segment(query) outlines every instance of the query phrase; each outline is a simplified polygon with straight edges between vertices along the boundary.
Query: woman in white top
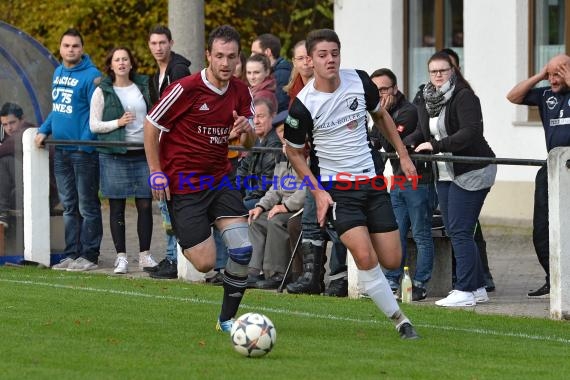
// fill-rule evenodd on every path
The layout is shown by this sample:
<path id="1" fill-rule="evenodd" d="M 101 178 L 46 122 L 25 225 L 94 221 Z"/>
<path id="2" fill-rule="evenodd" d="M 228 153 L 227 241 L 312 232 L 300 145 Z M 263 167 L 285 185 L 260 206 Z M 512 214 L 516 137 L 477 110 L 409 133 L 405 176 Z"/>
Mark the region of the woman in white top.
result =
<path id="1" fill-rule="evenodd" d="M 137 64 L 129 49 L 124 47 L 118 47 L 111 50 L 106 58 L 104 71 L 106 76 L 95 91 L 91 100 L 90 119 L 90 130 L 97 134 L 99 140 L 110 141 L 122 141 L 128 143 L 139 143 L 135 146 L 112 146 L 99 148 L 101 191 L 104 196 L 109 199 L 110 215 L 110 228 L 117 255 L 114 272 L 121 274 L 128 273 L 125 237 L 125 206 L 127 198 L 134 197 L 138 215 L 137 224 L 140 251 L 139 258 L 139 266 L 141 270 L 145 267 L 153 267 L 158 265 L 149 253 L 153 226 L 152 207 L 152 196 L 149 184 L 149 171 L 144 149 L 141 144 L 144 140 L 143 126 L 144 118 L 150 105 L 148 77 L 136 74 Z"/>

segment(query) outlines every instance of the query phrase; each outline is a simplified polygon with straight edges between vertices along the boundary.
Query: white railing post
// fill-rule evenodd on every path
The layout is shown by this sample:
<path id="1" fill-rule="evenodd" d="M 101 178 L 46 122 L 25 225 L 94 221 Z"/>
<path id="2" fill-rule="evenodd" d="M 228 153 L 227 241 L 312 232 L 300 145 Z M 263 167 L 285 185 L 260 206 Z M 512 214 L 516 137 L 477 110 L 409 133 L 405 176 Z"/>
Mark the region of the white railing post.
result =
<path id="1" fill-rule="evenodd" d="M 348 294 L 349 298 L 359 298 L 360 294 L 358 274 L 358 270 L 354 260 L 351 253 L 347 249 L 347 257 L 346 262 L 347 260 L 348 284 Z"/>
<path id="2" fill-rule="evenodd" d="M 24 259 L 45 265 L 50 267 L 50 221 L 49 198 L 49 153 L 47 149 L 39 149 L 35 147 L 34 139 L 37 133 L 37 128 L 29 128 L 23 134 L 22 140 L 23 158 L 23 183 L 24 203 L 23 207 L 24 215 Z"/>
<path id="3" fill-rule="evenodd" d="M 548 157 L 548 190 L 549 194 L 548 205 L 549 209 L 550 271 L 550 318 L 555 319 L 570 319 L 570 240 L 568 236 L 570 229 L 570 195 L 568 191 L 570 187 L 570 169 L 566 164 L 570 157 L 570 147 L 559 147 L 551 150 Z"/>
<path id="4" fill-rule="evenodd" d="M 198 271 L 188 259 L 183 255 L 181 247 L 178 243 L 177 246 L 177 262 L 178 278 L 190 282 L 205 282 L 205 274 Z"/>

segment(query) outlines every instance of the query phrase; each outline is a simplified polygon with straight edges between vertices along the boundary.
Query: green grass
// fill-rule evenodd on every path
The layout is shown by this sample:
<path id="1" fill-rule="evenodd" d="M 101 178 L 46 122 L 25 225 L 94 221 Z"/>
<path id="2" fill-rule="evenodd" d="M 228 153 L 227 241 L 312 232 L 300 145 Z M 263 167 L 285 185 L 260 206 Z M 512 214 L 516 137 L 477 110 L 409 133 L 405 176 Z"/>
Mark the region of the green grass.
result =
<path id="1" fill-rule="evenodd" d="M 276 324 L 277 342 L 271 354 L 261 358 L 245 358 L 233 351 L 228 335 L 214 331 L 222 293 L 221 287 L 170 281 L 157 281 L 112 276 L 68 273 L 37 269 L 0 267 L 0 379 L 347 379 L 477 379 L 568 378 L 570 371 L 570 325 L 566 322 L 537 319 L 481 315 L 468 310 L 449 310 L 428 306 L 403 305 L 404 310 L 415 324 L 423 339 L 416 341 L 402 341 L 393 327 L 369 299 L 354 300 L 309 296 L 298 296 L 253 290 L 246 293 L 240 312 L 257 311 L 265 314 Z"/>

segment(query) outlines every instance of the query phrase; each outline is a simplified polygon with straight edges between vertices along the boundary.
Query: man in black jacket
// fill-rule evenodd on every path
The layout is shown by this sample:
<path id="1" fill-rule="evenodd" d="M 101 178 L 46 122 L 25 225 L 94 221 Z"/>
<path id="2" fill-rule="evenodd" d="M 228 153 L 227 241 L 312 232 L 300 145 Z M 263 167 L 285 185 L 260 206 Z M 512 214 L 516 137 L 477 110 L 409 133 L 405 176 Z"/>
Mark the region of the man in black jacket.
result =
<path id="1" fill-rule="evenodd" d="M 22 134 L 26 128 L 35 127 L 26 121 L 25 121 L 22 108 L 17 104 L 8 102 L 4 104 L 0 110 L 0 177 L 2 180 L 0 182 L 0 224 L 7 228 L 9 224 L 9 210 L 15 209 L 15 163 L 14 158 L 15 148 L 18 138 L 21 142 Z"/>
<path id="2" fill-rule="evenodd" d="M 412 297 L 414 301 L 425 299 L 427 294 L 427 283 L 431 278 L 433 266 L 434 250 L 431 228 L 435 193 L 432 175 L 431 164 L 424 162 L 414 162 L 420 178 L 413 182 L 409 180 L 404 182 L 396 180 L 400 178 L 405 179 L 398 159 L 391 159 L 391 163 L 395 182 L 391 189 L 390 194 L 393 209 L 398 223 L 402 248 L 402 265 L 397 269 L 386 271 L 385 275 L 395 295 L 399 288 L 400 281 L 406 261 L 407 255 L 406 249 L 408 232 L 411 228 L 413 238 L 417 247 L 417 264 L 413 280 Z M 418 122 L 418 114 L 417 110 L 398 89 L 396 76 L 392 71 L 386 68 L 381 68 L 372 73 L 371 78 L 380 93 L 382 107 L 386 109 L 394 121 L 402 141 L 415 130 Z M 372 128 L 370 135 L 376 149 L 382 147 L 388 152 L 396 151 L 379 132 L 377 128 Z"/>
<path id="3" fill-rule="evenodd" d="M 158 65 L 158 71 L 153 75 L 150 90 L 152 104 L 156 103 L 163 91 L 169 84 L 190 74 L 189 67 L 191 63 L 189 60 L 171 50 L 174 43 L 171 32 L 166 26 L 161 25 L 157 25 L 150 30 L 149 34 L 148 45 L 150 50 Z"/>
<path id="4" fill-rule="evenodd" d="M 162 25 L 156 25 L 150 30 L 149 34 L 148 45 L 151 52 L 156 61 L 158 68 L 157 72 L 152 76 L 152 80 L 150 84 L 150 95 L 153 105 L 157 102 L 166 87 L 171 83 L 191 74 L 189 68 L 191 62 L 187 59 L 171 50 L 174 43 L 170 29 Z M 166 256 L 157 266 L 145 268 L 145 271 L 150 272 L 150 277 L 158 279 L 173 279 L 178 277 L 177 268 L 177 258 L 176 239 L 172 232 L 170 222 L 170 218 L 165 201 L 159 201 L 159 205 L 163 219 L 163 224 L 166 230 L 167 248 Z"/>

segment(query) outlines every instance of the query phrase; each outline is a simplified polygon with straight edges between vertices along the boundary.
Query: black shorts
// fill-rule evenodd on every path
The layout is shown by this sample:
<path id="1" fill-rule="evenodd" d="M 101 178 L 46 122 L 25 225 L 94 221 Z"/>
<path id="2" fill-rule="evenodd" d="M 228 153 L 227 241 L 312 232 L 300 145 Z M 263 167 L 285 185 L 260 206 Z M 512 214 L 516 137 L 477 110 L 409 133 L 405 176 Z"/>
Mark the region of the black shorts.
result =
<path id="1" fill-rule="evenodd" d="M 206 240 L 211 234 L 211 226 L 216 219 L 223 217 L 244 217 L 249 214 L 243 203 L 241 195 L 239 191 L 223 187 L 215 190 L 206 190 L 198 192 L 186 194 L 172 194 L 168 206 L 174 232 L 182 249 L 188 249 Z"/>
<path id="2" fill-rule="evenodd" d="M 335 204 L 329 208 L 328 215 L 329 220 L 333 225 L 340 236 L 345 232 L 355 227 L 362 226 L 366 226 L 370 233 L 377 233 L 390 232 L 398 229 L 389 194 L 386 190 L 379 190 L 374 188 L 369 184 L 360 184 L 358 190 L 352 189 L 345 190 L 338 189 L 334 184 L 330 188 L 326 187 Z M 344 182 L 342 187 L 346 187 Z"/>

